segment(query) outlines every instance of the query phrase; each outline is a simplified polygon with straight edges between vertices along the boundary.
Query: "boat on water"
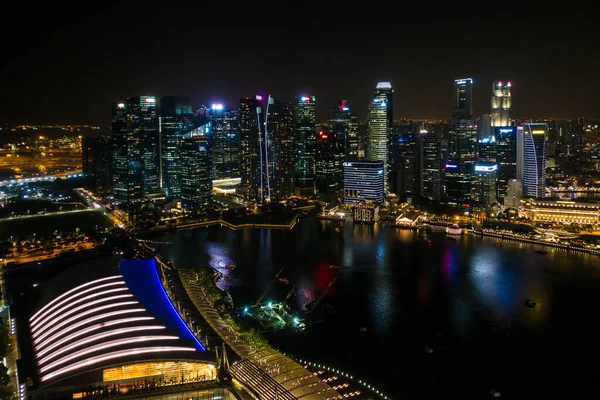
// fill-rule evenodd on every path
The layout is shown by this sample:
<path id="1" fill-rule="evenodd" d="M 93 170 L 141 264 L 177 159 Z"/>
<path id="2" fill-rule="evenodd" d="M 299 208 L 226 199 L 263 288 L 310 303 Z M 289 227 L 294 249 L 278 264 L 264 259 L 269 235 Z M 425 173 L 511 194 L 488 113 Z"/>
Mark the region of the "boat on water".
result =
<path id="1" fill-rule="evenodd" d="M 334 270 L 338 270 L 342 269 L 342 267 L 338 265 L 330 265 L 329 268 Z"/>
<path id="2" fill-rule="evenodd" d="M 280 278 L 278 279 L 280 283 L 281 282 L 285 284 L 289 284 L 289 280 L 285 278 Z"/>
<path id="3" fill-rule="evenodd" d="M 446 227 L 445 229 L 445 233 L 451 235 L 461 235 L 463 232 L 462 228 L 460 228 L 460 226 L 456 224 L 452 224 L 452 225 Z"/>
<path id="4" fill-rule="evenodd" d="M 497 239 L 494 243 L 494 245 L 500 246 L 502 245 L 502 241 L 498 240 Z"/>
<path id="5" fill-rule="evenodd" d="M 227 265 L 225 268 L 229 270 L 234 270 L 236 267 L 233 265 Z"/>

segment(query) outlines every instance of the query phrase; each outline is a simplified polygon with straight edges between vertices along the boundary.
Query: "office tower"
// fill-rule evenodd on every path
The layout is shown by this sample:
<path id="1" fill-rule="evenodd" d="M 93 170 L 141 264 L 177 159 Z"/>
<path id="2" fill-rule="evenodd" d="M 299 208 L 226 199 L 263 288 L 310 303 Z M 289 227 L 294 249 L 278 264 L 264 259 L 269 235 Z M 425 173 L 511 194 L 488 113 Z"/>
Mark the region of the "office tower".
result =
<path id="1" fill-rule="evenodd" d="M 143 196 L 160 193 L 159 168 L 160 153 L 159 142 L 159 129 L 158 106 L 156 96 L 139 96 L 127 98 L 127 129 L 132 136 L 135 142 L 140 144 L 139 148 L 140 152 L 139 156 L 141 177 L 141 191 Z"/>
<path id="2" fill-rule="evenodd" d="M 356 112 L 352 111 L 348 105 L 346 100 L 340 100 L 337 107 L 332 108 L 329 123 L 330 131 L 338 136 L 343 137 L 344 141 L 345 159 L 350 161 L 354 160 L 358 160 L 359 150 L 359 139 L 358 130 L 359 122 Z"/>
<path id="3" fill-rule="evenodd" d="M 380 161 L 384 163 L 384 181 L 387 189 L 389 185 L 390 153 L 391 127 L 393 120 L 393 95 L 394 91 L 390 82 L 379 82 L 376 87 L 374 96 L 370 102 L 368 108 L 367 122 L 368 128 L 368 142 L 367 155 L 369 160 L 374 161 Z"/>
<path id="4" fill-rule="evenodd" d="M 511 81 L 504 84 L 500 81 L 495 81 L 493 84 L 493 94 L 491 100 L 491 113 L 492 117 L 491 122 L 491 127 L 506 127 L 511 125 L 510 113 L 511 109 Z"/>
<path id="5" fill-rule="evenodd" d="M 421 190 L 421 179 L 422 161 L 421 157 L 422 135 L 411 132 L 411 127 L 407 127 L 403 133 L 398 136 L 394 135 L 392 143 L 392 157 L 390 165 L 390 192 L 396 194 L 403 200 L 420 194 Z"/>
<path id="6" fill-rule="evenodd" d="M 363 160 L 355 162 L 343 162 L 343 169 L 344 195 L 344 204 L 357 204 L 366 201 L 371 201 L 377 204 L 381 204 L 384 199 L 384 161 L 377 161 Z"/>
<path id="7" fill-rule="evenodd" d="M 516 127 L 493 127 L 494 133 L 496 153 L 496 157 L 495 161 L 498 165 L 497 197 L 499 202 L 502 202 L 507 194 L 509 182 L 517 178 L 517 131 Z"/>
<path id="8" fill-rule="evenodd" d="M 212 104 L 208 114 L 208 118 L 211 123 L 213 146 L 213 179 L 220 179 L 235 178 L 239 176 L 240 153 L 239 128 L 239 113 L 234 110 L 230 111 L 226 110 L 222 104 Z"/>
<path id="9" fill-rule="evenodd" d="M 101 136 L 99 137 L 84 137 L 82 140 L 82 171 L 90 183 L 92 190 L 97 193 L 101 194 L 105 194 L 110 187 L 110 175 L 111 155 L 112 153 L 110 140 L 105 137 Z"/>
<path id="10" fill-rule="evenodd" d="M 161 158 L 161 186 L 167 199 L 171 201 L 181 201 L 183 160 L 181 155 L 183 135 L 193 129 L 193 113 L 190 99 L 170 96 L 162 96 L 160 103 L 160 128 Z"/>
<path id="11" fill-rule="evenodd" d="M 492 130 L 491 119 L 492 115 L 490 114 L 483 114 L 480 118 L 478 125 L 478 140 L 484 139 L 492 135 L 493 134 Z"/>
<path id="12" fill-rule="evenodd" d="M 267 125 L 267 143 L 266 156 L 265 160 L 268 160 L 268 177 L 266 174 L 267 169 L 265 169 L 265 177 L 269 179 L 267 189 L 266 197 L 267 201 L 274 201 L 283 200 L 294 194 L 295 186 L 296 150 L 294 140 L 294 112 L 292 104 L 275 100 L 269 96 L 270 102 L 268 109 L 268 115 L 266 119 Z"/>
<path id="13" fill-rule="evenodd" d="M 522 182 L 517 179 L 512 179 L 508 182 L 506 195 L 504 198 L 504 207 L 507 208 L 509 207 L 517 209 L 520 207 L 520 203 L 522 195 L 522 191 L 523 187 Z"/>
<path id="14" fill-rule="evenodd" d="M 497 144 L 495 135 L 491 135 L 486 137 L 479 139 L 478 146 L 478 160 L 481 162 L 496 162 L 497 152 Z"/>
<path id="15" fill-rule="evenodd" d="M 316 188 L 317 194 L 322 201 L 331 202 L 340 197 L 343 187 L 343 164 L 345 157 L 345 144 L 346 135 L 338 130 L 328 130 L 321 126 L 317 137 L 315 161 L 316 175 Z"/>
<path id="16" fill-rule="evenodd" d="M 440 137 L 436 135 L 434 131 L 421 130 L 422 140 L 422 190 L 421 195 L 432 200 L 440 201 L 442 197 L 442 179 L 443 161 L 440 147 L 441 143 Z"/>
<path id="17" fill-rule="evenodd" d="M 127 129 L 127 108 L 125 102 L 113 102 L 112 106 L 112 189 L 114 198 L 119 201 L 126 202 L 131 198 L 141 197 L 141 193 L 132 193 L 129 191 L 135 188 L 129 185 L 130 179 L 128 164 L 129 155 L 130 153 L 129 146 L 133 144 Z"/>
<path id="18" fill-rule="evenodd" d="M 252 97 L 247 97 L 240 100 L 240 166 L 241 192 L 251 200 L 255 201 L 260 198 L 260 183 L 263 176 L 260 171 L 259 136 L 259 124 L 263 124 L 262 117 L 262 110 L 263 98 L 259 95 Z"/>
<path id="19" fill-rule="evenodd" d="M 306 195 L 310 195 L 314 194 L 315 158 L 316 130 L 315 103 L 315 96 L 299 96 L 296 101 L 294 116 L 294 138 L 297 155 L 296 178 L 296 186 L 300 188 L 300 192 Z"/>
<path id="20" fill-rule="evenodd" d="M 547 125 L 544 123 L 530 123 L 517 127 L 517 150 L 518 154 L 517 165 L 517 178 L 523 183 L 523 195 L 527 197 L 536 198 L 541 198 L 546 196 L 545 192 L 546 182 L 546 145 Z"/>
<path id="21" fill-rule="evenodd" d="M 471 176 L 472 168 L 473 164 L 465 163 L 453 163 L 450 161 L 445 165 L 444 172 L 444 192 L 448 203 L 465 206 L 470 206 Z"/>
<path id="22" fill-rule="evenodd" d="M 210 204 L 212 199 L 212 154 L 210 133 L 211 129 L 210 122 L 194 129 L 184 134 L 182 140 L 182 186 L 181 193 L 182 205 L 185 209 L 195 213 L 206 211 Z"/>
<path id="23" fill-rule="evenodd" d="M 358 142 L 359 140 L 358 149 L 358 159 L 361 160 L 366 158 L 366 156 L 368 145 L 368 125 L 366 121 L 359 121 L 358 130 Z"/>
<path id="24" fill-rule="evenodd" d="M 482 207 L 486 207 L 496 202 L 497 201 L 496 192 L 496 183 L 498 167 L 496 163 L 482 162 L 474 163 L 472 176 L 471 195 L 471 202 L 475 205 Z"/>

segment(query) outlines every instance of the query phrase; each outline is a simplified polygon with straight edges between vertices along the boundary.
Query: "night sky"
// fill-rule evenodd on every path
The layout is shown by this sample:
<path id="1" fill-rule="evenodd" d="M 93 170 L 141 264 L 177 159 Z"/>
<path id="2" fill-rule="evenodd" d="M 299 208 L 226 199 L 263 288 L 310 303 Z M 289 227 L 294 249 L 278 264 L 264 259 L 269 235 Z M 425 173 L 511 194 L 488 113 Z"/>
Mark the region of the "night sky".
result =
<path id="1" fill-rule="evenodd" d="M 351 1 L 311 1 L 247 2 L 242 8 L 234 2 L 195 1 L 187 5 L 173 0 L 158 2 L 123 1 L 121 5 L 106 1 L 83 2 L 49 1 L 40 6 L 25 2 L 11 3 L 11 9 L 4 7 L 0 25 L 2 44 L 0 63 L 0 123 L 65 124 L 95 124 L 109 126 L 111 101 L 141 94 L 172 95 L 192 98 L 194 107 L 219 101 L 237 108 L 240 96 L 271 93 L 275 98 L 290 102 L 296 94 L 317 95 L 317 117 L 322 120 L 339 99 L 346 98 L 364 120 L 366 106 L 377 81 L 390 79 L 395 89 L 395 118 L 450 118 L 453 102 L 453 79 L 471 76 L 475 81 L 475 114 L 488 113 L 493 79 L 513 82 L 513 115 L 521 117 L 555 116 L 559 117 L 600 116 L 600 32 L 596 25 L 594 8 L 575 2 L 561 2 L 557 7 L 545 2 L 540 6 L 520 2 L 494 2 L 498 7 L 491 11 L 489 2 L 450 2 L 441 8 L 433 2 L 419 1 L 419 6 L 400 1 L 361 1 L 354 9 Z"/>

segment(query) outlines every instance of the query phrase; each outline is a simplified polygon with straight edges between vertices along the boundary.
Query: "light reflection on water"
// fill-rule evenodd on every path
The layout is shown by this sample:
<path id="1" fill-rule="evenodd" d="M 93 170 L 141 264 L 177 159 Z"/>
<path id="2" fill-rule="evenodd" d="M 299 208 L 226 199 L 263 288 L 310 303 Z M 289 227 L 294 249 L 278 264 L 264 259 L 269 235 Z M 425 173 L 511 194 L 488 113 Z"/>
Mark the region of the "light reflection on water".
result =
<path id="1" fill-rule="evenodd" d="M 441 368 L 446 375 L 436 383 L 446 388 L 470 375 L 474 383 L 467 390 L 478 390 L 492 370 L 503 371 L 515 385 L 528 374 L 515 372 L 527 365 L 519 360 L 542 343 L 551 342 L 553 351 L 560 351 L 562 345 L 585 347 L 586 338 L 594 333 L 593 320 L 584 315 L 596 313 L 595 304 L 600 303 L 600 268 L 596 257 L 552 250 L 546 255 L 535 254 L 531 246 L 515 243 L 494 246 L 494 240 L 465 236 L 449 241 L 443 233 L 430 233 L 431 246 L 417 232 L 395 228 L 312 220 L 307 217 L 293 231 L 276 231 L 247 229 L 235 232 L 219 227 L 170 234 L 164 238 L 176 243 L 163 251 L 177 265 L 235 265 L 236 269 L 228 272 L 232 279 L 220 282 L 232 295 L 237 304 L 255 301 L 269 285 L 280 268 L 285 267 L 283 275 L 290 280 L 290 285 L 274 284 L 268 298 L 282 300 L 294 284 L 296 288 L 290 304 L 300 310 L 319 296 L 334 276 L 329 264 L 343 265 L 338 281 L 324 301 L 336 301 L 338 309 L 322 323 L 310 327 L 302 340 L 280 340 L 276 346 L 325 362 L 335 363 L 380 383 L 391 392 L 398 389 L 398 376 L 409 377 L 424 356 L 423 347 L 436 345 L 436 336 L 444 342 L 436 352 L 437 358 L 448 352 L 457 357 L 475 357 L 462 368 Z M 373 366 L 373 354 L 385 354 L 398 360 L 395 369 Z M 425 375 L 433 373 L 439 365 L 430 358 L 424 370 Z M 537 306 L 532 309 L 523 306 L 525 298 L 535 299 Z M 543 353 L 528 354 L 528 358 L 539 357 Z M 492 357 L 477 355 L 492 352 Z M 490 395 L 488 386 L 482 396 Z"/>

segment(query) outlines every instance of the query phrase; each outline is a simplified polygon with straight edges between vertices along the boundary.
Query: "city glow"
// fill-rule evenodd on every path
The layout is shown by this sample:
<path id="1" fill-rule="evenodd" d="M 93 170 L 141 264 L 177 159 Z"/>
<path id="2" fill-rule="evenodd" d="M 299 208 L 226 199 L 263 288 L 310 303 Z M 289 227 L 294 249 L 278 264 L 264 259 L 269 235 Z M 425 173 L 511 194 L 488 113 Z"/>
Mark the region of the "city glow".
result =
<path id="1" fill-rule="evenodd" d="M 170 352 L 179 351 L 186 351 L 193 352 L 197 350 L 192 347 L 179 347 L 175 346 L 173 347 L 163 346 L 161 347 L 137 348 L 133 349 L 118 351 L 90 358 L 84 361 L 78 362 L 46 375 L 41 378 L 42 381 L 46 381 L 52 378 L 74 370 L 80 369 L 80 368 L 97 364 L 107 360 L 148 353 Z"/>

